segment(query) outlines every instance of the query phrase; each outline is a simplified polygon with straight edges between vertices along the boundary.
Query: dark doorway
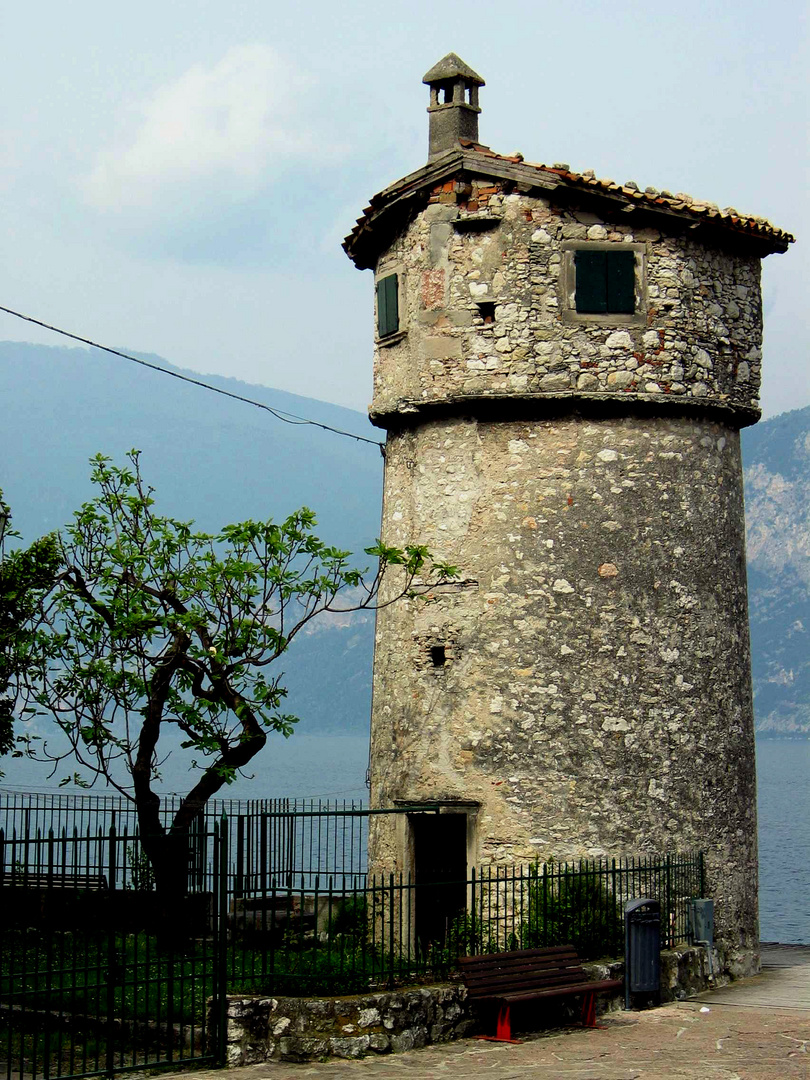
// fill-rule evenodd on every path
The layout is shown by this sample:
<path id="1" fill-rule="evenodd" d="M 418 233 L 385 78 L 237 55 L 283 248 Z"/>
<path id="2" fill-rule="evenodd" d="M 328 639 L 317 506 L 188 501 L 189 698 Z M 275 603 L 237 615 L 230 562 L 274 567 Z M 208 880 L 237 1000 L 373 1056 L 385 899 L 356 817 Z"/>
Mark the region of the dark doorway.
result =
<path id="1" fill-rule="evenodd" d="M 423 956 L 432 947 L 442 947 L 445 943 L 450 925 L 466 908 L 467 852 L 467 813 L 430 814 L 414 815 L 410 818 L 413 840 L 416 893 L 415 916 L 415 933 L 418 949 Z"/>

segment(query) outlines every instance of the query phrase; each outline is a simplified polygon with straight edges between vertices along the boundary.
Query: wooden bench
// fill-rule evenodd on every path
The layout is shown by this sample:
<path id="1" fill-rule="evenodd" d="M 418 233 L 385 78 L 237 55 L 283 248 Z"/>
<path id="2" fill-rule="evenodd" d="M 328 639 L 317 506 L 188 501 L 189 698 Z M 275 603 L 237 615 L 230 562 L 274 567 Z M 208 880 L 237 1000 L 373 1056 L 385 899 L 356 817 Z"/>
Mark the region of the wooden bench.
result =
<path id="1" fill-rule="evenodd" d="M 56 870 L 51 874 L 44 872 L 31 872 L 15 868 L 0 874 L 0 886 L 5 887 L 36 890 L 67 889 L 82 891 L 105 891 L 109 888 L 105 874 Z"/>
<path id="2" fill-rule="evenodd" d="M 230 910 L 226 917 L 229 932 L 245 939 L 258 939 L 265 936 L 278 937 L 288 934 L 307 936 L 316 931 L 316 914 L 314 910 L 307 910 L 307 896 L 290 892 L 275 892 L 264 896 L 241 897 L 231 901 Z"/>
<path id="3" fill-rule="evenodd" d="M 585 1026 L 595 1027 L 595 994 L 602 991 L 618 989 L 624 984 L 620 979 L 610 979 L 598 981 L 589 980 L 572 946 L 557 946 L 459 958 L 459 962 L 469 999 L 475 1002 L 496 1004 L 499 1010 L 494 1040 L 499 1041 L 511 1041 L 511 1021 L 510 1010 L 512 1005 L 531 1001 L 582 995 L 582 1021 Z"/>

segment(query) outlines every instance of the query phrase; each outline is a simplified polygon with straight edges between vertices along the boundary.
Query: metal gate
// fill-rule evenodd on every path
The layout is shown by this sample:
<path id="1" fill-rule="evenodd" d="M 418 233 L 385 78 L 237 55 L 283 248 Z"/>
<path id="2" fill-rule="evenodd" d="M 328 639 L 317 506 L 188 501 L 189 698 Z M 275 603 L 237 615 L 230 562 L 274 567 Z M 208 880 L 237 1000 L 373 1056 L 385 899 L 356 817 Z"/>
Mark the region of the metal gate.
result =
<path id="1" fill-rule="evenodd" d="M 167 905 L 156 893 L 150 867 L 136 836 L 117 835 L 115 830 L 29 837 L 0 837 L 0 1080 L 54 1080 L 105 1075 L 149 1068 L 222 1063 L 224 1042 L 224 960 L 227 899 L 227 833 L 216 825 L 210 833 L 195 836 L 195 851 L 205 850 L 204 871 L 198 857 L 189 868 L 189 892 L 175 903 L 167 923 Z"/>

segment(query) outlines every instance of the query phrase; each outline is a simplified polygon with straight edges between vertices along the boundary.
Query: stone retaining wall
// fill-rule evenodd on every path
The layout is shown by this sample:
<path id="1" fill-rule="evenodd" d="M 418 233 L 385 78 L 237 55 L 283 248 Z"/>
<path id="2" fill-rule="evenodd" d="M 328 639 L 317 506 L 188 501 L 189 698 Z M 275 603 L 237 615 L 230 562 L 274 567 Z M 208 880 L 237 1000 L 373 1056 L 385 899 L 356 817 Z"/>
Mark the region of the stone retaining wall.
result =
<path id="1" fill-rule="evenodd" d="M 273 1060 L 301 1062 L 329 1057 L 358 1058 L 368 1055 L 400 1052 L 491 1030 L 492 1016 L 479 1016 L 466 1000 L 466 989 L 460 982 L 335 998 L 261 997 L 231 997 L 227 1005 L 227 1065 L 233 1067 Z M 713 985 L 708 980 L 704 950 L 686 947 L 662 953 L 661 999 L 666 1001 L 689 997 Z M 550 1002 L 529 1021 L 532 1028 L 543 1027 L 543 1021 L 554 1024 L 570 1022 L 578 1012 L 578 1000 L 573 1003 Z M 593 980 L 624 977 L 623 961 L 583 965 Z M 624 1007 L 623 991 L 611 996 L 601 994 L 596 1001 L 599 1014 Z M 518 1015 L 515 1026 L 519 1029 L 522 1018 Z"/>
<path id="2" fill-rule="evenodd" d="M 399 1052 L 472 1034 L 475 1022 L 468 1014 L 465 987 L 457 983 L 335 998 L 259 997 L 230 998 L 228 1005 L 227 1043 L 227 1065 L 232 1066 L 256 1063 L 267 1060 L 303 1061 L 328 1057 L 356 1058 L 371 1053 Z"/>

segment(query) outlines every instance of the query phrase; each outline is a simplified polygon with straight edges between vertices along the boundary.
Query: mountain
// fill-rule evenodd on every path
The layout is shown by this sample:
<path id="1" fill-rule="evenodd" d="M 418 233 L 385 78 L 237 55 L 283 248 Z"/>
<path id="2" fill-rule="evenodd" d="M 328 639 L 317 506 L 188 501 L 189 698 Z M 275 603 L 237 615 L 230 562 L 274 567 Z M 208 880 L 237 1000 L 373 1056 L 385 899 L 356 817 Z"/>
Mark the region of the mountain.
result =
<path id="1" fill-rule="evenodd" d="M 0 400 L 4 404 L 0 435 L 0 486 L 13 513 L 13 524 L 27 541 L 63 525 L 92 493 L 87 460 L 99 451 L 121 463 L 127 450 L 140 448 L 143 477 L 155 488 L 156 510 L 209 530 L 247 518 L 281 518 L 304 504 L 318 513 L 317 535 L 332 545 L 361 554 L 379 534 L 383 458 L 377 448 L 312 427 L 285 423 L 261 410 L 95 350 L 0 342 Z M 362 613 L 350 620 L 328 622 L 297 638 L 281 663 L 289 693 L 284 709 L 302 718 L 298 729 L 308 733 L 367 733 L 370 713 L 373 614 Z M 281 410 L 373 439 L 378 437 L 365 415 L 316 400 L 219 377 L 181 371 L 155 356 L 142 358 Z"/>
<path id="2" fill-rule="evenodd" d="M 810 736 L 810 407 L 779 415 L 743 432 L 750 618 L 757 734 L 773 737 Z"/>
<path id="3" fill-rule="evenodd" d="M 0 484 L 13 510 L 15 525 L 29 540 L 63 524 L 91 493 L 87 460 L 99 451 L 120 461 L 128 448 L 141 448 L 143 474 L 155 488 L 158 510 L 208 529 L 249 517 L 280 517 L 305 504 L 317 510 L 321 538 L 358 553 L 379 534 L 382 458 L 376 448 L 311 427 L 285 424 L 262 411 L 94 350 L 0 342 L 0 396 L 4 413 L 0 429 Z M 810 407 L 775 417 L 743 432 L 751 629 L 757 731 L 762 736 L 810 736 Z M 367 733 L 370 709 L 373 614 L 364 614 L 353 619 L 324 623 L 296 640 L 284 661 L 289 711 L 301 716 L 301 733 Z M 371 438 L 380 437 L 362 414 L 324 402 L 215 376 L 204 376 L 211 384 L 280 409 Z M 182 373 L 157 357 L 142 357 Z"/>

